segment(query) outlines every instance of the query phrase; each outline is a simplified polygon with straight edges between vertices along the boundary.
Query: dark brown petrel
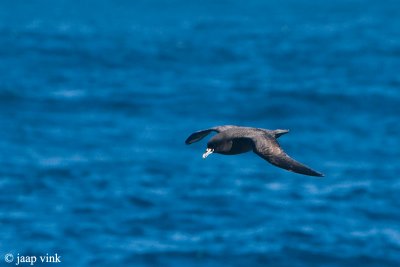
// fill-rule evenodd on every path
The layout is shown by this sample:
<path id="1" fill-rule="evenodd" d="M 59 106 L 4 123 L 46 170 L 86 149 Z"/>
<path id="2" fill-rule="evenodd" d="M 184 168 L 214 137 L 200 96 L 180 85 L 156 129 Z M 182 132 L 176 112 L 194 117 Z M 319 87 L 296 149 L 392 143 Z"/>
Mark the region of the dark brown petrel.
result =
<path id="1" fill-rule="evenodd" d="M 203 155 L 203 159 L 212 153 L 217 153 L 227 155 L 232 155 L 244 153 L 252 150 L 256 154 L 267 161 L 276 166 L 296 173 L 312 176 L 322 177 L 324 175 L 304 165 L 288 156 L 280 146 L 277 140 L 278 137 L 289 132 L 289 130 L 283 130 L 279 129 L 275 130 L 270 130 L 258 128 L 244 127 L 229 125 L 222 126 L 218 126 L 208 129 L 198 131 L 190 135 L 185 142 L 187 144 L 191 144 L 200 140 L 212 132 L 218 132 L 208 142 L 206 151 Z"/>

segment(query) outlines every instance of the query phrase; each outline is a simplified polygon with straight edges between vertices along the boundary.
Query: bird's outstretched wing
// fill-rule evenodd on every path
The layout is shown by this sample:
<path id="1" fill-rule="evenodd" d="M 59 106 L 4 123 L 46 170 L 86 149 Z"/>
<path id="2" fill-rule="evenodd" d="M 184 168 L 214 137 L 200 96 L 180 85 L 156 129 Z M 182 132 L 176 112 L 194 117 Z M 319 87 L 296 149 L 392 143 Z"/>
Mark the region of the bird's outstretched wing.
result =
<path id="1" fill-rule="evenodd" d="M 238 126 L 229 125 L 225 125 L 223 126 L 218 126 L 203 130 L 198 131 L 193 133 L 186 139 L 185 143 L 188 145 L 198 141 L 202 139 L 206 136 L 213 131 L 219 133 L 228 129 L 233 128 Z"/>
<path id="2" fill-rule="evenodd" d="M 272 164 L 278 167 L 297 173 L 305 175 L 321 177 L 325 175 L 313 170 L 288 156 L 283 150 L 275 138 L 271 136 L 267 135 L 261 135 L 251 138 L 254 144 L 254 152 L 258 155 Z"/>

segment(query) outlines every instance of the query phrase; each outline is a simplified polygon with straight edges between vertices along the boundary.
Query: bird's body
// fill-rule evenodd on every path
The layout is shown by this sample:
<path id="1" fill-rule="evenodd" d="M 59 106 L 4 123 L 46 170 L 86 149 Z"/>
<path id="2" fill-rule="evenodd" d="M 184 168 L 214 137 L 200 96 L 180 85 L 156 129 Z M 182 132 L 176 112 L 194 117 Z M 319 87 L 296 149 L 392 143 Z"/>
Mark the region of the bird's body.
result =
<path id="1" fill-rule="evenodd" d="M 212 132 L 217 132 L 217 134 L 210 139 L 207 145 L 207 149 L 203 156 L 205 158 L 212 153 L 217 153 L 227 155 L 235 155 L 252 151 L 275 166 L 294 172 L 306 175 L 315 176 L 323 176 L 323 175 L 300 163 L 289 157 L 281 148 L 277 140 L 278 137 L 290 131 L 287 130 L 270 130 L 258 128 L 244 127 L 229 125 L 219 126 L 196 132 L 190 135 L 185 142 L 187 144 L 191 144 L 200 140 Z"/>

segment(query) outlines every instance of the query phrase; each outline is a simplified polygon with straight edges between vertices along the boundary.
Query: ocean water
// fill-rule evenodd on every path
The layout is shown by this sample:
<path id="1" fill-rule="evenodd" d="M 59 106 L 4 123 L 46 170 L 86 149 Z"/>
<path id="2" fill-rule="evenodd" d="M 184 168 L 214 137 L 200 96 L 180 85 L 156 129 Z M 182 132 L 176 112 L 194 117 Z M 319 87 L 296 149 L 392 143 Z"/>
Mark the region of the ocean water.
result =
<path id="1" fill-rule="evenodd" d="M 0 1 L 0 266 L 32 266 L 20 256 L 37 256 L 37 266 L 400 266 L 400 75 L 400 21 L 398 1 L 277 1 L 158 1 Z M 206 146 L 206 139 L 187 147 L 183 141 L 193 132 L 223 123 L 274 129 L 290 129 L 290 133 L 280 138 L 280 143 L 289 155 L 326 175 L 323 179 L 299 175 L 274 167 L 252 153 L 235 156 L 212 155 L 204 161 L 201 156 Z M 60 255 L 61 263 L 40 263 L 39 255 Z"/>

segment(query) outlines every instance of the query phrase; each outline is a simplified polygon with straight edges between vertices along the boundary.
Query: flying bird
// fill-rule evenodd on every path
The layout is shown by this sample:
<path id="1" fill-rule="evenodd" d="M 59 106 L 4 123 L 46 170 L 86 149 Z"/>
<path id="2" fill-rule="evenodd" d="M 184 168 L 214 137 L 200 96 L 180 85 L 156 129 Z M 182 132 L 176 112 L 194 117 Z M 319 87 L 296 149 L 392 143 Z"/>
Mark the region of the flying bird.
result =
<path id="1" fill-rule="evenodd" d="M 287 170 L 293 172 L 305 175 L 322 177 L 324 175 L 295 160 L 287 155 L 281 147 L 277 140 L 280 136 L 289 132 L 289 130 L 281 130 L 283 129 L 271 130 L 258 128 L 234 126 L 232 125 L 223 125 L 195 132 L 188 137 L 185 142 L 188 145 L 200 140 L 212 132 L 218 133 L 210 139 L 207 144 L 207 148 L 203 156 L 204 159 L 213 153 L 217 153 L 227 155 L 235 155 L 252 151 L 262 158 L 266 160 L 270 163 L 276 166 Z"/>

